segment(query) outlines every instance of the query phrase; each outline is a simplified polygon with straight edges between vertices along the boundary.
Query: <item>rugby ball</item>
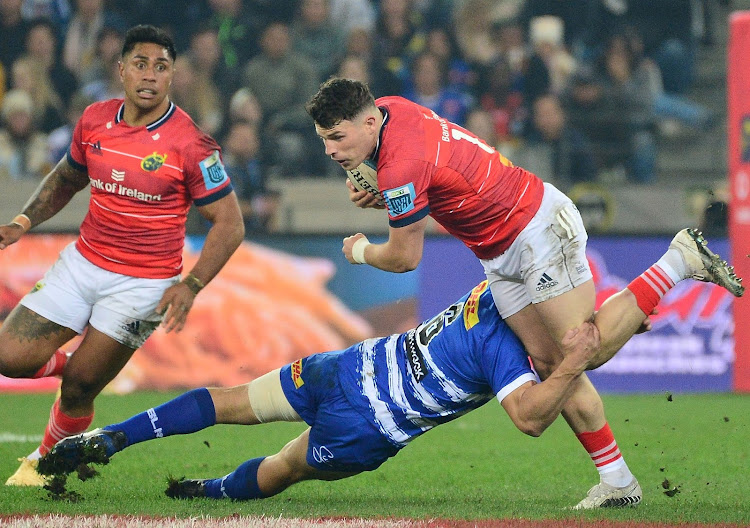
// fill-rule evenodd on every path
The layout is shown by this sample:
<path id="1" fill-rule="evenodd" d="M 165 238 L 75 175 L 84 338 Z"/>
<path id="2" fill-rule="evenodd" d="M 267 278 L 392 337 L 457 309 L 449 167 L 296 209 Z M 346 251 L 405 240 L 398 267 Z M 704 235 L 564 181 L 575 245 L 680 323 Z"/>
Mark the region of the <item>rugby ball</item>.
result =
<path id="1" fill-rule="evenodd" d="M 370 160 L 366 160 L 355 169 L 347 170 L 348 177 L 356 189 L 366 191 L 376 196 L 380 197 L 380 194 L 377 181 L 377 174 L 376 167 Z"/>

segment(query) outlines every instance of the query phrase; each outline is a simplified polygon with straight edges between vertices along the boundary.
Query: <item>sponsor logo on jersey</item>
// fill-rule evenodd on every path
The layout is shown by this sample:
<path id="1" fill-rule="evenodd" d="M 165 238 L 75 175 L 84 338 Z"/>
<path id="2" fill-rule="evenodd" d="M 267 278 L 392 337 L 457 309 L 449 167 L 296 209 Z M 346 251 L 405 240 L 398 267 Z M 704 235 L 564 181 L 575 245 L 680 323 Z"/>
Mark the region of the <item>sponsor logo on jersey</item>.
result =
<path id="1" fill-rule="evenodd" d="M 134 198 L 144 201 L 161 201 L 161 195 L 154 195 L 142 192 L 137 189 L 131 188 L 115 182 L 102 182 L 101 180 L 89 177 L 92 188 L 111 193 Z M 118 177 L 124 178 L 124 171 L 120 172 L 113 169 L 113 178 L 115 178 L 114 173 L 118 172 Z"/>
<path id="2" fill-rule="evenodd" d="M 407 334 L 406 341 L 406 345 L 407 359 L 411 368 L 412 373 L 418 384 L 425 378 L 429 371 L 425 363 L 424 358 L 419 349 L 417 343 L 415 332 L 412 331 Z"/>
<path id="3" fill-rule="evenodd" d="M 407 185 L 385 191 L 382 193 L 389 211 L 394 216 L 398 216 L 406 213 L 414 209 L 414 203 L 416 196 L 414 185 L 410 183 Z"/>
<path id="4" fill-rule="evenodd" d="M 92 143 L 91 146 L 91 153 L 95 155 L 102 156 L 101 142 L 97 141 L 96 143 Z"/>
<path id="5" fill-rule="evenodd" d="M 298 359 L 291 364 L 291 374 L 292 380 L 294 384 L 297 389 L 301 388 L 305 384 L 301 376 L 302 372 L 302 359 Z"/>
<path id="6" fill-rule="evenodd" d="M 228 178 L 227 174 L 221 160 L 220 155 L 218 150 L 215 150 L 210 156 L 198 163 L 201 170 L 206 188 L 210 190 L 219 186 L 225 182 Z"/>
<path id="7" fill-rule="evenodd" d="M 464 306 L 463 312 L 465 329 L 469 330 L 479 322 L 479 299 L 481 295 L 488 287 L 488 281 L 485 280 L 475 287 L 471 292 Z"/>
<path id="8" fill-rule="evenodd" d="M 553 287 L 558 285 L 559 283 L 558 281 L 551 278 L 548 274 L 544 273 L 538 282 L 536 286 L 536 291 L 542 291 Z"/>
<path id="9" fill-rule="evenodd" d="M 111 178 L 115 181 L 120 182 L 124 181 L 125 177 L 125 171 L 123 170 L 121 171 L 113 168 L 111 172 Z"/>
<path id="10" fill-rule="evenodd" d="M 150 172 L 154 172 L 158 170 L 164 163 L 167 157 L 167 154 L 159 154 L 155 152 L 142 159 L 140 165 L 143 170 Z"/>

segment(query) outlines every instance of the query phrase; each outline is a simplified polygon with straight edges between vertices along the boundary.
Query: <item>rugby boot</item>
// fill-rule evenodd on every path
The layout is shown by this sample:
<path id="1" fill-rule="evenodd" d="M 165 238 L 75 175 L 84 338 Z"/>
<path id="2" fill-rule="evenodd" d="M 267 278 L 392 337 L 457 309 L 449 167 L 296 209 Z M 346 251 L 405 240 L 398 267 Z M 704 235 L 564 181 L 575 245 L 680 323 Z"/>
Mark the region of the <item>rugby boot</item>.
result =
<path id="1" fill-rule="evenodd" d="M 714 283 L 724 288 L 737 297 L 741 297 L 744 293 L 744 287 L 742 283 L 742 278 L 737 277 L 732 266 L 728 265 L 720 256 L 714 253 L 707 247 L 707 243 L 700 231 L 689 228 L 679 231 L 668 247 L 676 249 L 680 252 L 692 278 L 700 281 Z"/>
<path id="2" fill-rule="evenodd" d="M 620 488 L 601 482 L 590 489 L 586 497 L 576 505 L 573 509 L 578 510 L 601 508 L 635 507 L 642 501 L 642 491 L 637 479 L 633 478 L 630 484 Z"/>
<path id="3" fill-rule="evenodd" d="M 47 484 L 46 478 L 38 472 L 38 460 L 34 460 L 23 457 L 18 459 L 21 463 L 19 467 L 13 475 L 6 480 L 5 485 L 7 486 L 25 486 L 42 487 Z"/>
<path id="4" fill-rule="evenodd" d="M 74 471 L 82 464 L 96 463 L 101 464 L 107 464 L 111 456 L 125 447 L 127 443 L 126 435 L 120 431 L 110 431 L 102 429 L 96 429 L 89 432 L 65 438 L 59 441 L 52 450 L 40 459 L 38 469 L 41 474 L 52 475 L 68 474 Z"/>
<path id="5" fill-rule="evenodd" d="M 168 487 L 165 491 L 165 494 L 169 497 L 175 499 L 190 499 L 198 497 L 205 497 L 205 480 L 199 479 L 186 479 L 178 480 L 169 478 L 168 483 Z"/>

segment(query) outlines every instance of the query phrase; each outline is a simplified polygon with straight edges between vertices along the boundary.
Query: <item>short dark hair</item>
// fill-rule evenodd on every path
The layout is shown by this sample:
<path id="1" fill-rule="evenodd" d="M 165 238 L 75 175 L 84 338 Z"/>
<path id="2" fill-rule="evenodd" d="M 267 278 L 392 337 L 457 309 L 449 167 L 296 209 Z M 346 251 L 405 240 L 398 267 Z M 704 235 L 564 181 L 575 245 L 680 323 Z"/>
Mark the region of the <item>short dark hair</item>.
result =
<path id="1" fill-rule="evenodd" d="M 306 111 L 321 128 L 330 129 L 343 120 L 352 120 L 368 107 L 375 106 L 375 100 L 366 83 L 354 80 L 341 78 L 331 78 L 322 84 L 317 92 L 305 106 Z"/>
<path id="2" fill-rule="evenodd" d="M 175 61 L 177 56 L 176 49 L 173 40 L 169 34 L 165 31 L 152 25 L 138 25 L 129 29 L 126 34 L 121 54 L 124 58 L 129 52 L 133 50 L 136 44 L 141 43 L 151 43 L 156 44 L 166 49 L 170 58 Z"/>

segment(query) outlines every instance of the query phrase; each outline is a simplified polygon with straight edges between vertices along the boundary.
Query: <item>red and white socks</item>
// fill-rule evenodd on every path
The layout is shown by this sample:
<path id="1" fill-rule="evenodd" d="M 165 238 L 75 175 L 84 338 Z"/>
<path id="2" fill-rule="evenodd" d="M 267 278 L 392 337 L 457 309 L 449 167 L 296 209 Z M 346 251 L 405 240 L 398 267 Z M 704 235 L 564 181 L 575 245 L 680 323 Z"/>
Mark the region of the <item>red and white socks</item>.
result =
<path id="1" fill-rule="evenodd" d="M 93 420 L 94 414 L 77 418 L 68 416 L 60 410 L 60 399 L 55 401 L 50 413 L 50 418 L 40 447 L 33 453 L 27 457 L 32 460 L 40 458 L 50 451 L 56 443 L 66 437 L 74 435 L 85 431 L 89 427 Z"/>
<path id="2" fill-rule="evenodd" d="M 576 435 L 579 440 L 590 456 L 600 475 L 601 481 L 615 487 L 624 487 L 631 483 L 634 477 L 624 460 L 609 425 L 607 423 L 597 431 L 580 433 Z"/>
<path id="3" fill-rule="evenodd" d="M 635 295 L 639 307 L 646 316 L 650 315 L 663 297 L 675 284 L 688 277 L 689 272 L 681 254 L 677 249 L 670 248 L 658 261 L 628 285 L 628 289 Z"/>
<path id="4" fill-rule="evenodd" d="M 41 367 L 32 377 L 32 379 L 36 379 L 45 377 L 62 376 L 63 371 L 72 353 L 66 352 L 60 349 L 58 349 L 46 364 Z"/>

